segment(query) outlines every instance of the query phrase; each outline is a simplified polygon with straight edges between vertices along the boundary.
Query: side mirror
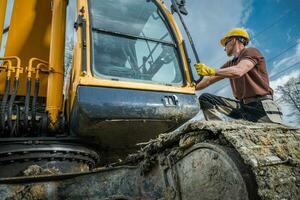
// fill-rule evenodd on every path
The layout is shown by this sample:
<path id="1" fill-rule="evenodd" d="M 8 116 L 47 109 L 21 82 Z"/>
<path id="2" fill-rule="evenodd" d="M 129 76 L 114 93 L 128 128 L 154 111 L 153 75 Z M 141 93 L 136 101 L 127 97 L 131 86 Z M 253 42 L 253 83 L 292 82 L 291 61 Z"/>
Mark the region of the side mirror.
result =
<path id="1" fill-rule="evenodd" d="M 184 0 L 175 0 L 176 3 L 178 8 L 179 12 L 184 15 L 188 15 L 188 12 L 186 8 L 185 9 L 185 5 L 186 1 Z M 173 4 L 171 5 L 171 9 L 172 15 L 174 12 L 178 12 L 177 11 Z"/>

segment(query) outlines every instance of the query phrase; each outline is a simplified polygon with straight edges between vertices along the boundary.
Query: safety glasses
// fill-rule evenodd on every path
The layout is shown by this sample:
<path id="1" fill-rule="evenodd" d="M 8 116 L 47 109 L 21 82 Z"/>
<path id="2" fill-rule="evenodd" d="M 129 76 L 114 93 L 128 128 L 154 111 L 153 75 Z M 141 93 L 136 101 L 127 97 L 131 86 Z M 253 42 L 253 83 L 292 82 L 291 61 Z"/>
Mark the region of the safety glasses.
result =
<path id="1" fill-rule="evenodd" d="M 232 38 L 228 39 L 225 43 L 225 48 L 229 42 L 230 43 L 233 39 L 234 38 Z"/>

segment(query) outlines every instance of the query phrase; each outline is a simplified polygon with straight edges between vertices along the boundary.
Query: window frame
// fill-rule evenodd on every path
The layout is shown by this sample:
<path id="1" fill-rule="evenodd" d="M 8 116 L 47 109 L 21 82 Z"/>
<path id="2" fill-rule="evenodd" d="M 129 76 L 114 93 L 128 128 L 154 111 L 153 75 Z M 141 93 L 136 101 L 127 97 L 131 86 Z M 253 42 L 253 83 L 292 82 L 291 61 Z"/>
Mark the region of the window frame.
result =
<path id="1" fill-rule="evenodd" d="M 170 42 L 162 40 L 146 37 L 139 36 L 121 32 L 116 32 L 99 28 L 93 27 L 93 21 L 94 19 L 92 15 L 91 9 L 91 1 L 96 1 L 94 0 L 88 0 L 88 10 L 89 20 L 90 22 L 88 27 L 90 31 L 89 38 L 90 36 L 90 45 L 89 49 L 91 53 L 90 54 L 90 70 L 93 77 L 97 77 L 99 76 L 95 76 L 94 70 L 93 55 L 93 31 L 99 32 L 101 33 L 119 37 L 127 38 L 132 39 L 137 39 L 148 41 L 155 42 L 174 47 L 178 64 L 182 79 L 182 83 L 180 84 L 167 84 L 168 86 L 177 86 L 183 87 L 187 85 L 187 79 L 184 68 L 184 64 L 182 54 L 180 51 L 179 46 L 179 41 L 177 37 L 176 36 L 175 31 L 173 27 L 168 20 L 167 16 L 160 4 L 155 0 L 149 0 L 153 3 L 154 3 L 158 10 L 162 15 L 162 20 L 170 34 L 171 38 L 174 42 Z M 133 80 L 130 82 L 137 82 L 135 83 L 142 82 L 148 84 L 155 84 L 166 85 L 166 84 L 157 82 L 152 82 L 154 81 L 149 82 L 137 79 L 127 79 L 129 80 Z M 127 80 L 126 78 L 122 78 L 118 79 L 117 77 L 115 78 L 112 77 L 110 80 L 119 81 Z M 107 79 L 105 74 L 104 76 L 103 74 L 103 78 Z"/>

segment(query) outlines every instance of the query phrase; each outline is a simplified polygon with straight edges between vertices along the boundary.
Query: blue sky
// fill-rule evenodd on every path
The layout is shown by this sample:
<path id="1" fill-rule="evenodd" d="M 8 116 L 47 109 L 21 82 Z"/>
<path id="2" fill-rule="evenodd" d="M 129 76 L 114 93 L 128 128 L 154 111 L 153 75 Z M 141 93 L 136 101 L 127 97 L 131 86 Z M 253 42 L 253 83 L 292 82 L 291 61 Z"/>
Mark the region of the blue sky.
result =
<path id="1" fill-rule="evenodd" d="M 272 88 L 276 89 L 278 85 L 282 85 L 287 82 L 289 78 L 299 76 L 300 72 L 300 0 L 221 0 L 186 0 L 187 8 L 189 15 L 184 17 L 195 43 L 201 61 L 217 68 L 221 66 L 226 60 L 230 59 L 225 54 L 222 47 L 219 43 L 219 39 L 230 29 L 236 27 L 244 27 L 250 33 L 251 41 L 249 46 L 253 46 L 259 49 L 265 57 L 270 78 Z M 215 84 L 204 90 L 198 92 L 199 95 L 204 92 L 209 92 L 221 96 L 232 97 L 231 89 L 228 80 L 224 80 Z M 279 103 L 285 115 L 284 122 L 287 124 L 300 127 L 299 117 L 298 120 L 294 114 L 295 111 L 280 101 L 280 96 L 275 93 L 275 98 Z M 189 51 L 193 64 L 195 61 L 191 49 Z M 165 0 L 166 4 L 170 5 L 169 1 Z M 176 16 L 177 21 L 180 22 Z"/>

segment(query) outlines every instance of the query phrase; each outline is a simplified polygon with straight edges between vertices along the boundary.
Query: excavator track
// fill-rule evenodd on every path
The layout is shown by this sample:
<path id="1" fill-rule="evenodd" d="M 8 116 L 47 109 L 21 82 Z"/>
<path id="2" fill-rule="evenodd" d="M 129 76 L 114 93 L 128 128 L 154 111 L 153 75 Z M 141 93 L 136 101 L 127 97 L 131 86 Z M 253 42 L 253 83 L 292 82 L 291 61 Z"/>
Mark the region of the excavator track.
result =
<path id="1" fill-rule="evenodd" d="M 250 166 L 255 176 L 258 187 L 258 195 L 263 199 L 296 199 L 300 197 L 300 131 L 283 126 L 268 124 L 252 124 L 248 122 L 220 123 L 216 126 L 213 122 L 207 122 L 206 124 L 196 123 L 191 125 L 192 129 L 197 130 L 208 130 L 215 134 L 219 134 L 220 137 L 224 137 L 237 151 L 243 159 L 244 163 Z"/>
<path id="2" fill-rule="evenodd" d="M 192 122 L 171 133 L 163 134 L 157 139 L 149 142 L 143 149 L 143 158 L 148 158 L 148 162 L 144 161 L 144 171 L 147 172 L 151 166 L 151 161 L 155 154 L 165 154 L 167 150 L 169 155 L 176 155 L 174 160 L 178 160 L 186 149 L 192 148 L 194 146 L 204 143 L 208 143 L 231 149 L 231 151 L 236 151 L 235 156 L 241 158 L 246 169 L 247 177 L 252 176 L 252 180 L 248 180 L 248 191 L 249 199 L 263 199 L 267 200 L 280 199 L 299 199 L 300 195 L 300 130 L 280 125 L 258 123 L 254 123 L 243 121 L 226 122 L 212 121 L 206 121 L 204 122 Z M 139 158 L 137 154 L 131 157 Z"/>

